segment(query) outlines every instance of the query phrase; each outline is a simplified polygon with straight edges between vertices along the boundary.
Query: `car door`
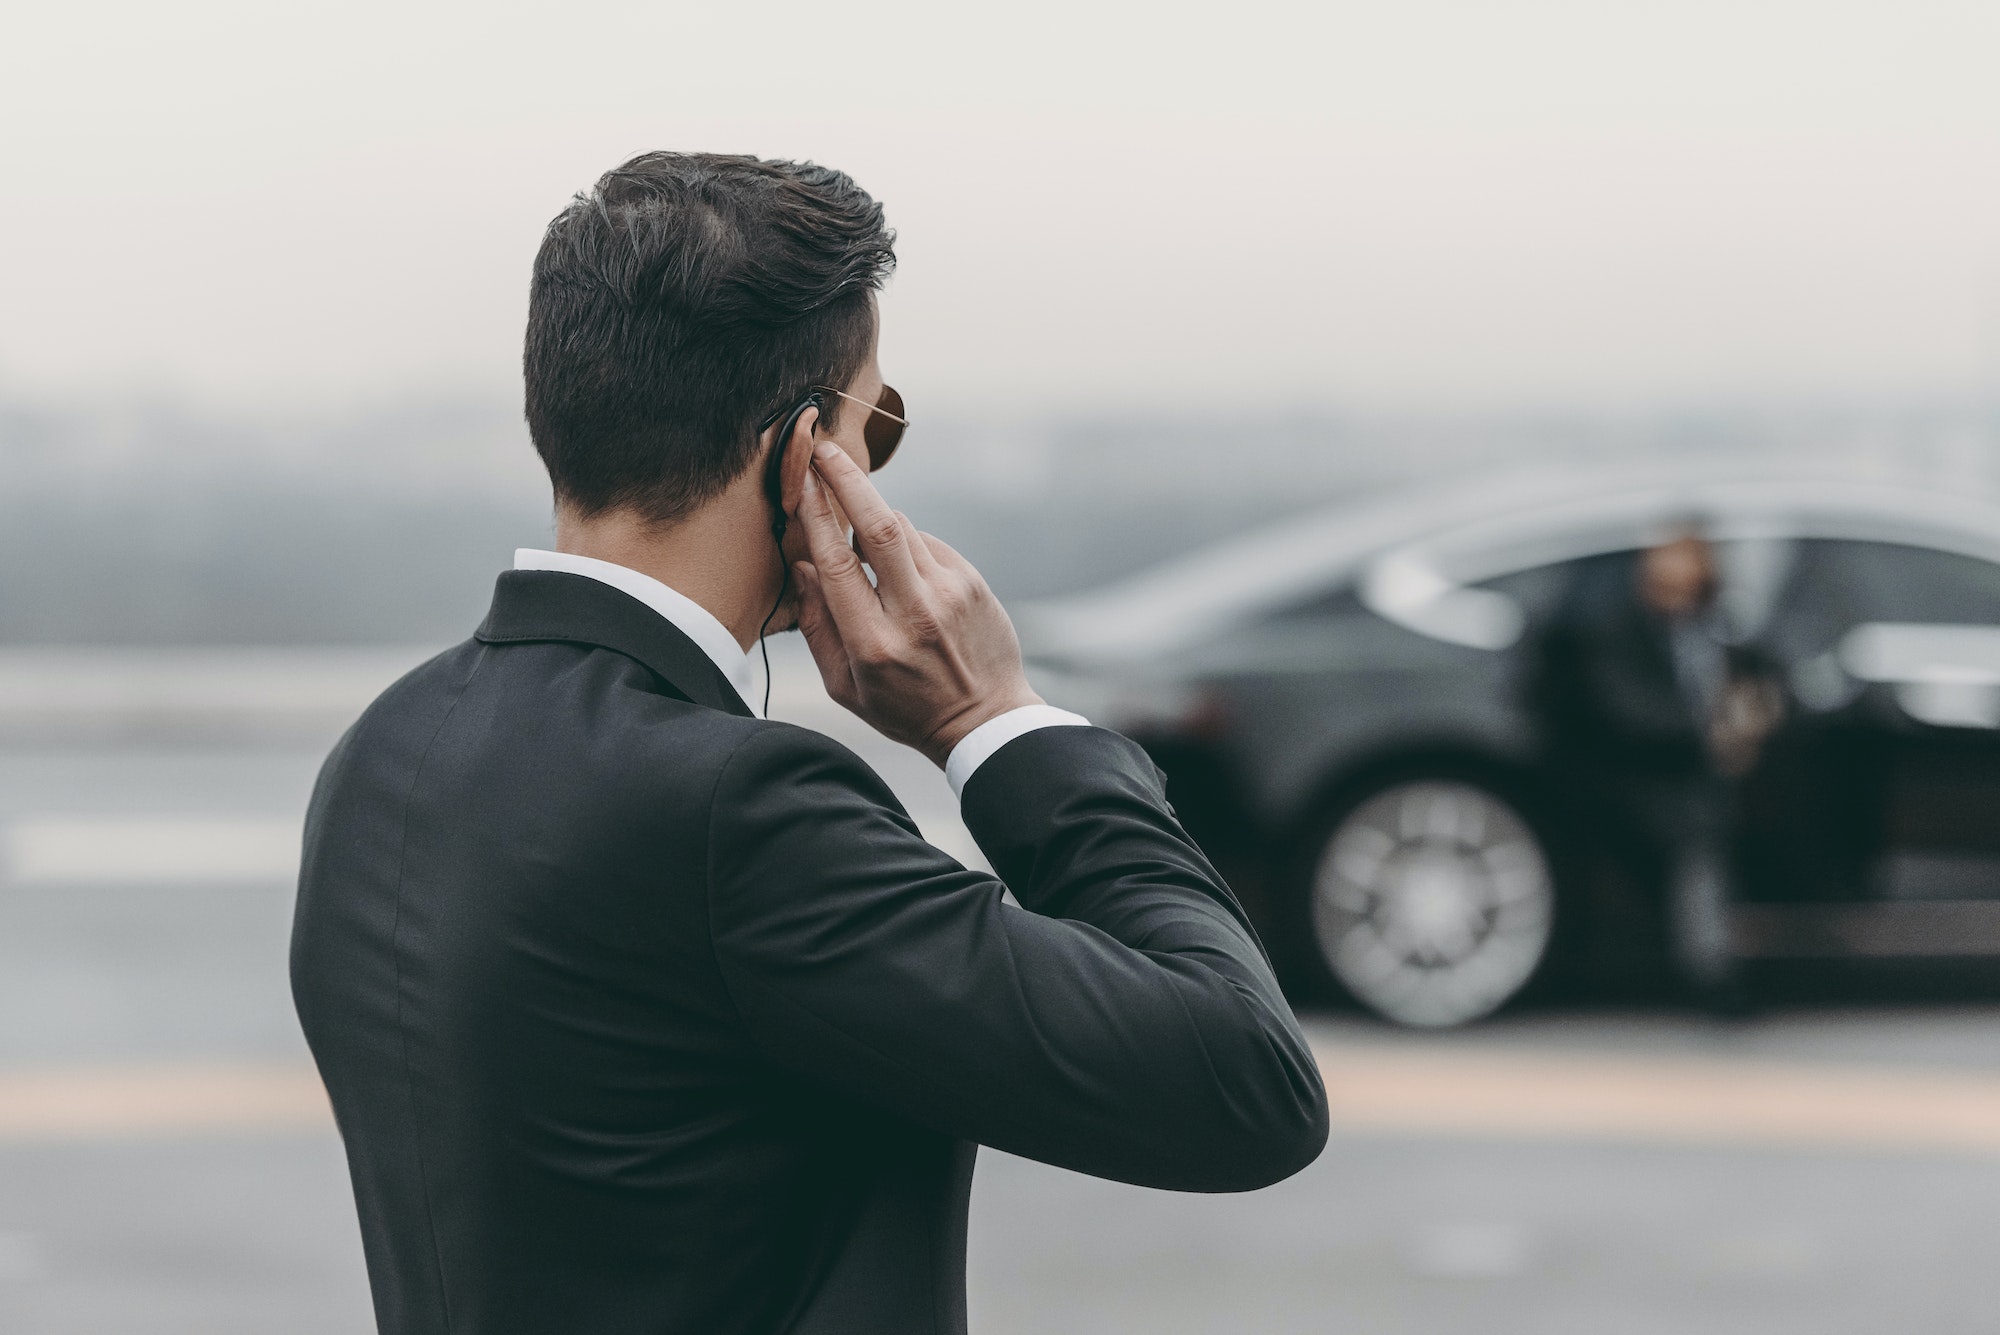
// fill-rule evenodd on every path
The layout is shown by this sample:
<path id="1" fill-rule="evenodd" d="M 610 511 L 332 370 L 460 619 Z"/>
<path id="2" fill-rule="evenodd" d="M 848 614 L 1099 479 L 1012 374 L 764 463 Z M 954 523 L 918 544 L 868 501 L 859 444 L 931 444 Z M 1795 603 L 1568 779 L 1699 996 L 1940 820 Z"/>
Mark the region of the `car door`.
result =
<path id="1" fill-rule="evenodd" d="M 1745 895 L 1754 904 L 1795 907 L 1800 912 L 1748 914 L 1749 953 L 1905 956 L 2000 953 L 2000 705 L 2000 564 L 1915 543 L 1809 538 L 1797 544 L 1797 563 L 1762 644 L 1789 682 L 1790 714 L 1744 793 Z"/>

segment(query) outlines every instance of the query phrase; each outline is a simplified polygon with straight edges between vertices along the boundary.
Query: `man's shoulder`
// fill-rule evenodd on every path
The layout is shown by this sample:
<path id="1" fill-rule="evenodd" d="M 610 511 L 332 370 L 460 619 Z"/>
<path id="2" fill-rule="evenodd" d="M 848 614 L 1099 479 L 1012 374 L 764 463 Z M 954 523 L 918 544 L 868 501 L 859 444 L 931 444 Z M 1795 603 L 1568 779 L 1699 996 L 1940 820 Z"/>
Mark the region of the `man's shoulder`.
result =
<path id="1" fill-rule="evenodd" d="M 435 731 L 468 681 L 478 645 L 470 639 L 442 651 L 408 669 L 375 696 L 343 734 L 329 758 L 329 769 L 349 755 L 395 746 L 397 742 L 417 734 Z"/>
<path id="2" fill-rule="evenodd" d="M 404 733 L 442 722 L 448 712 L 468 709 L 482 726 L 535 735 L 539 751 L 577 749 L 600 759 L 604 768 L 642 775 L 674 774 L 683 778 L 720 771 L 741 753 L 743 763 L 758 767 L 803 768 L 826 766 L 872 775 L 865 762 L 843 743 L 797 724 L 739 715 L 685 699 L 636 660 L 607 648 L 564 643 L 492 646 L 470 639 L 418 664 L 380 694 L 356 725 L 355 732 Z"/>
<path id="3" fill-rule="evenodd" d="M 836 739 L 793 723 L 742 716 L 676 700 L 635 705 L 616 731 L 590 749 L 587 783 L 596 791 L 620 794 L 620 802 L 659 812 L 703 810 L 730 826 L 761 814 L 790 820 L 810 811 L 821 815 L 850 805 L 904 811 L 889 785 L 857 754 Z"/>

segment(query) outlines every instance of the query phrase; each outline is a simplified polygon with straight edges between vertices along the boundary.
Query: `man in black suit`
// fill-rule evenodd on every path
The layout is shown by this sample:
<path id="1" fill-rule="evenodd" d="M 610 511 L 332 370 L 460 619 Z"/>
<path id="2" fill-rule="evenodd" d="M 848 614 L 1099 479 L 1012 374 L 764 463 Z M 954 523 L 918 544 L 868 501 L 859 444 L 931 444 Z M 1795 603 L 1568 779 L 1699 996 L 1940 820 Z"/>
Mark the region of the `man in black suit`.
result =
<path id="1" fill-rule="evenodd" d="M 1325 1097 L 1307 1045 L 1232 894 L 1175 820 L 1156 768 L 1126 739 L 1049 708 L 1029 688 L 1007 616 L 964 558 L 884 505 L 866 476 L 901 436 L 900 405 L 876 368 L 874 292 L 894 260 L 879 206 L 843 174 L 814 166 L 709 155 L 649 154 L 609 174 L 551 224 L 535 266 L 525 361 L 529 428 L 555 485 L 558 551 L 520 553 L 474 638 L 416 669 L 373 704 L 329 756 L 310 809 L 292 955 L 294 995 L 347 1147 L 380 1329 L 398 1335 L 963 1331 L 967 1200 L 976 1144 L 1123 1181 L 1196 1192 L 1254 1190 L 1311 1163 L 1327 1135 Z M 760 718 L 748 701 L 748 649 L 769 626 L 802 628 L 833 698 L 944 767 L 997 880 L 926 844 L 889 789 L 854 754 L 819 734 Z"/>
<path id="2" fill-rule="evenodd" d="M 1642 858 L 1666 868 L 1664 925 L 1677 971 L 1696 997 L 1722 1011 L 1744 1004 L 1730 929 L 1737 783 L 1754 765 L 1777 714 L 1769 670 L 1752 647 L 1738 642 L 1721 615 L 1721 575 L 1715 550 L 1698 522 L 1688 521 L 1649 547 L 1581 560 L 1538 643 L 1533 688 L 1553 772 L 1567 780 L 1567 795 L 1588 819 L 1634 835 Z"/>

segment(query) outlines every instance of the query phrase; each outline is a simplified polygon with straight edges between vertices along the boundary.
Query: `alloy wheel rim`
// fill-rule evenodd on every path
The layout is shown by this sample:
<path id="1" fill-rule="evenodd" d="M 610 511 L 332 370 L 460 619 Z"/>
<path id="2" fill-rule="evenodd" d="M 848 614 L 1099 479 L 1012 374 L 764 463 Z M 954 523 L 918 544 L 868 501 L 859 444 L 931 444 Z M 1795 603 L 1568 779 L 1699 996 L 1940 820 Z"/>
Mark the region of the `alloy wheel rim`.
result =
<path id="1" fill-rule="evenodd" d="M 1537 837 L 1511 806 L 1484 788 L 1462 782 L 1424 781 L 1394 785 L 1362 802 L 1335 828 L 1315 869 L 1312 891 L 1313 923 L 1322 957 L 1337 979 L 1365 1004 L 1391 1020 L 1413 1026 L 1444 1027 L 1477 1019 L 1501 1005 L 1532 977 L 1547 949 L 1554 908 L 1553 880 Z"/>

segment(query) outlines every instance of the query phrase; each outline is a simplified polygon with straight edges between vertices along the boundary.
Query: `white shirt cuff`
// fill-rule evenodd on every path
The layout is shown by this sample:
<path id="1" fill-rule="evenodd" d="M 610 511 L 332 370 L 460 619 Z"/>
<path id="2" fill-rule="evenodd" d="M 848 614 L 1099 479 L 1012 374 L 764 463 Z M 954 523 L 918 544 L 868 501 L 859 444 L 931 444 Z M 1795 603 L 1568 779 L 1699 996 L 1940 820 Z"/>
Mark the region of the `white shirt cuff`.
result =
<path id="1" fill-rule="evenodd" d="M 1051 726 L 1090 726 L 1089 720 L 1078 714 L 1043 704 L 1023 706 L 994 717 L 968 733 L 954 748 L 947 758 L 945 776 L 955 795 L 961 797 L 966 783 L 983 763 L 1009 742 L 1032 731 Z"/>

